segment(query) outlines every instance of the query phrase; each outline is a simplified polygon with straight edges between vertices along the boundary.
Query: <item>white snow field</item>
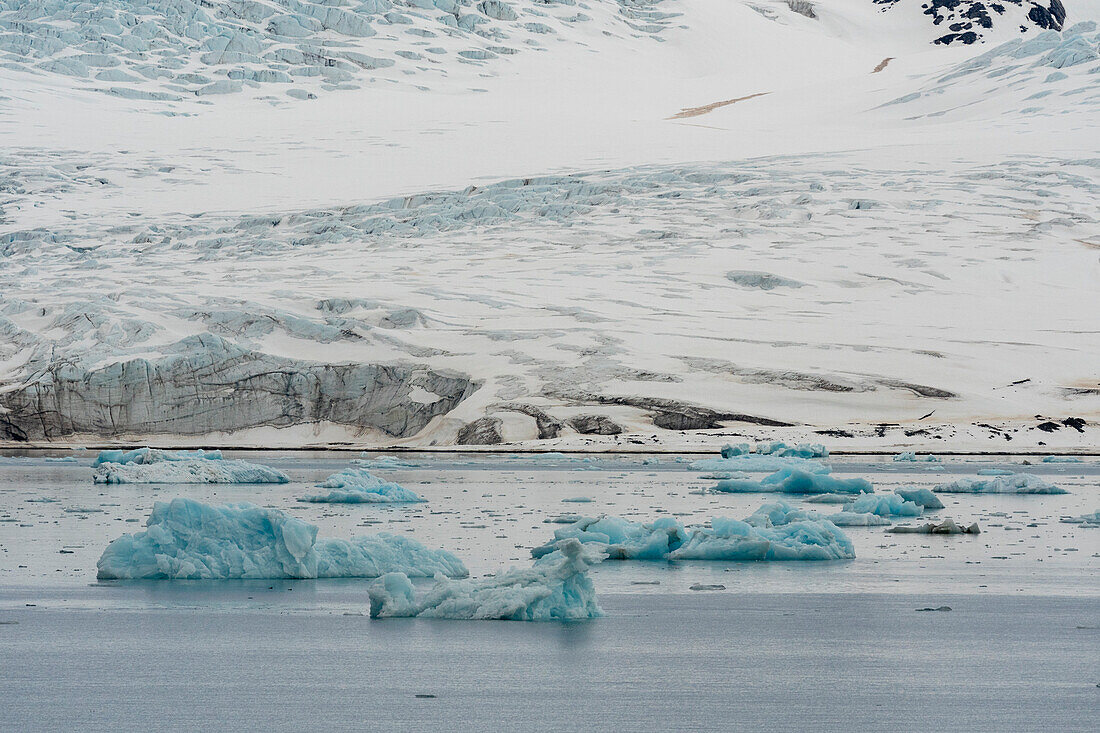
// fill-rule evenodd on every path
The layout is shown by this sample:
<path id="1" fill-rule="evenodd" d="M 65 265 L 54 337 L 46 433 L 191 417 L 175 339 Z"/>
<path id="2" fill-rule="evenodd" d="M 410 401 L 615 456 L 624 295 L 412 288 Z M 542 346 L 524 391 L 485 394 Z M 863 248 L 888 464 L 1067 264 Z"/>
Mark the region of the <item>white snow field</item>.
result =
<path id="1" fill-rule="evenodd" d="M 326 0 L 0 2 L 0 439 L 6 443 L 285 446 L 426 446 L 516 444 L 549 449 L 712 446 L 721 436 L 831 443 L 835 448 L 1088 451 L 1098 444 L 1100 303 L 1099 4 L 1093 0 L 921 6 L 916 0 L 743 1 Z"/>

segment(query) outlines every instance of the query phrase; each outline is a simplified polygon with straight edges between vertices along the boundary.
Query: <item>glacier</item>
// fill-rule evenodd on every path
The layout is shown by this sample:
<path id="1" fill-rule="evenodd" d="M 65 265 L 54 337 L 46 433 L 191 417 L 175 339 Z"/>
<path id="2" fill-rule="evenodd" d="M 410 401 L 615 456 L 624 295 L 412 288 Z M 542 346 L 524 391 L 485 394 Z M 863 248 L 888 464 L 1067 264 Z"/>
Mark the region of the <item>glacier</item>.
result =
<path id="1" fill-rule="evenodd" d="M 265 466 L 240 460 L 224 460 L 219 450 L 207 453 L 201 450 L 173 452 L 145 447 L 127 452 L 112 450 L 101 452 L 94 461 L 93 482 L 105 484 L 140 483 L 233 483 L 240 484 L 287 483 L 290 479 L 282 472 Z"/>
<path id="2" fill-rule="evenodd" d="M 426 578 L 438 574 L 463 578 L 469 574 L 460 559 L 446 551 L 428 549 L 412 538 L 384 533 L 347 540 L 318 538 L 318 527 L 278 510 L 242 503 L 216 506 L 181 497 L 167 502 L 156 502 L 146 524 L 146 531 L 123 535 L 109 544 L 97 562 L 98 579 L 238 579 L 378 577 L 392 571 Z"/>
<path id="3" fill-rule="evenodd" d="M 1044 480 L 1036 475 L 1016 473 L 1008 476 L 998 476 L 990 478 L 978 478 L 964 477 L 948 483 L 938 485 L 933 489 L 937 493 L 1003 494 L 1065 494 L 1069 492 Z"/>
<path id="4" fill-rule="evenodd" d="M 511 568 L 491 577 L 474 580 L 451 580 L 440 576 L 422 599 L 417 602 L 413 585 L 406 573 L 389 573 L 376 580 L 369 588 L 371 618 L 404 617 L 421 617 L 462 620 L 569 621 L 597 618 L 602 615 L 588 570 L 603 560 L 605 555 L 598 547 L 587 546 L 577 539 L 567 539 L 557 543 L 553 551 L 538 559 L 528 568 Z"/>
<path id="5" fill-rule="evenodd" d="M 710 491 L 722 493 L 748 493 L 775 492 L 793 494 L 856 494 L 873 492 L 872 484 L 864 478 L 841 479 L 824 474 L 811 473 L 797 468 L 784 468 L 760 481 L 744 478 L 732 478 L 720 480 Z"/>
<path id="6" fill-rule="evenodd" d="M 418 503 L 427 501 L 414 492 L 395 483 L 386 481 L 375 476 L 365 469 L 349 468 L 329 476 L 324 482 L 317 484 L 317 488 L 328 489 L 327 492 L 309 495 L 299 498 L 299 501 L 314 503 Z"/>

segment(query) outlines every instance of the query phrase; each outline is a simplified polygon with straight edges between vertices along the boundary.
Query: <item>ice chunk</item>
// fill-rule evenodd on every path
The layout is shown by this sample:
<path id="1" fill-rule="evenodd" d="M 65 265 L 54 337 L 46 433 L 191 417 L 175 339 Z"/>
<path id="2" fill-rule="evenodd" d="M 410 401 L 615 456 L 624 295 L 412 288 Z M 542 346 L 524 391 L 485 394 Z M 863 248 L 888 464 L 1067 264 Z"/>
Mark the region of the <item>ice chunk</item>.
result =
<path id="1" fill-rule="evenodd" d="M 931 454 L 927 454 L 918 456 L 915 452 L 904 452 L 896 454 L 893 458 L 893 461 L 898 462 L 940 462 L 940 458 Z"/>
<path id="2" fill-rule="evenodd" d="M 871 493 L 873 489 L 871 483 L 862 478 L 842 479 L 823 474 L 816 474 L 798 469 L 784 468 L 758 482 L 750 479 L 736 478 L 721 480 L 713 487 L 713 491 L 725 493 L 741 493 L 774 492 L 793 494 L 819 494 L 823 493 L 848 494 Z"/>
<path id="3" fill-rule="evenodd" d="M 756 527 L 748 523 L 728 518 L 713 518 L 710 529 L 696 530 L 682 546 L 668 555 L 671 560 L 759 561 L 828 560 L 855 558 L 854 546 L 846 535 L 830 521 L 821 519 L 809 519 L 794 521 L 770 528 Z"/>
<path id="4" fill-rule="evenodd" d="M 128 451 L 118 450 L 107 450 L 99 452 L 93 463 L 93 467 L 102 465 L 106 463 L 123 464 L 138 464 L 143 465 L 169 461 L 181 461 L 198 459 L 215 460 L 224 460 L 221 451 L 217 450 L 208 452 L 201 449 L 193 451 L 169 451 L 144 447 Z"/>
<path id="5" fill-rule="evenodd" d="M 567 539 L 558 543 L 554 551 L 535 561 L 531 568 L 512 568 L 496 576 L 477 580 L 449 580 L 440 576 L 422 600 L 416 601 L 414 588 L 406 574 L 394 573 L 383 576 L 369 587 L 371 618 L 398 617 L 422 617 L 479 620 L 554 621 L 589 619 L 604 615 L 596 602 L 594 587 L 588 573 L 589 568 L 606 557 L 598 546 L 586 546 L 577 539 Z"/>
<path id="6" fill-rule="evenodd" d="M 318 503 L 414 503 L 427 501 L 416 493 L 395 483 L 385 481 L 373 475 L 364 469 L 350 468 L 331 475 L 316 487 L 329 490 L 326 492 L 302 497 L 298 501 Z"/>
<path id="7" fill-rule="evenodd" d="M 828 516 L 827 519 L 835 525 L 839 527 L 857 527 L 882 526 L 891 524 L 890 520 L 882 516 L 871 513 L 857 513 L 846 510 Z"/>
<path id="8" fill-rule="evenodd" d="M 913 517 L 920 516 L 923 512 L 923 508 L 912 501 L 908 501 L 898 494 L 884 495 L 867 494 L 857 498 L 852 504 L 845 508 L 845 511 L 856 513 L 869 513 L 885 517 L 896 516 L 904 516 Z"/>
<path id="9" fill-rule="evenodd" d="M 233 483 L 242 484 L 275 483 L 287 483 L 289 478 L 281 472 L 268 467 L 239 460 L 224 460 L 219 453 L 193 457 L 185 452 L 177 453 L 147 449 L 141 449 L 147 451 L 131 457 L 128 453 L 121 458 L 126 462 L 116 463 L 109 460 L 110 456 L 101 463 L 102 455 L 97 460 L 93 476 L 93 482 L 108 484 L 141 483 Z"/>
<path id="10" fill-rule="evenodd" d="M 1049 455 L 1042 458 L 1042 463 L 1082 463 L 1081 459 L 1073 456 L 1061 456 Z"/>
<path id="11" fill-rule="evenodd" d="M 976 473 L 980 476 L 1010 476 L 1014 475 L 1014 472 L 1009 470 L 996 468 L 985 468 L 979 469 Z"/>
<path id="12" fill-rule="evenodd" d="M 317 539 L 318 527 L 279 511 L 245 503 L 214 506 L 181 497 L 169 502 L 156 502 L 143 532 L 126 534 L 110 543 L 97 563 L 99 579 L 208 579 L 377 577 L 391 571 L 425 577 L 440 573 L 461 578 L 468 574 L 462 562 L 448 551 L 430 550 L 413 539 L 384 533 L 347 540 Z"/>
<path id="13" fill-rule="evenodd" d="M 799 444 L 795 446 L 789 446 L 785 443 L 780 441 L 769 442 L 756 444 L 756 453 L 763 455 L 772 455 L 782 457 L 794 457 L 806 459 L 812 458 L 825 457 L 829 455 L 828 449 L 821 444 Z"/>
<path id="14" fill-rule="evenodd" d="M 594 501 L 589 497 L 581 496 L 576 497 L 571 497 L 562 499 L 562 502 L 573 503 L 590 503 Z"/>
<path id="15" fill-rule="evenodd" d="M 908 502 L 912 502 L 925 509 L 939 509 L 944 508 L 944 504 L 933 492 L 926 488 L 907 488 L 903 487 L 896 490 L 896 494 Z"/>
<path id="16" fill-rule="evenodd" d="M 960 527 L 950 518 L 938 523 L 930 523 L 918 526 L 910 526 L 906 525 L 890 527 L 886 532 L 897 533 L 924 534 L 979 534 L 980 530 L 976 522 L 967 527 Z"/>
<path id="17" fill-rule="evenodd" d="M 713 518 L 710 527 L 685 528 L 671 516 L 649 523 L 637 523 L 617 517 L 587 518 L 556 531 L 554 541 L 532 550 L 534 557 L 547 556 L 561 541 L 574 540 L 587 544 L 598 544 L 612 560 L 660 560 L 664 559 L 746 561 L 801 560 L 828 560 L 854 557 L 854 549 L 850 541 L 835 525 L 815 513 L 795 508 L 781 501 L 763 505 L 744 521 L 726 518 Z"/>
<path id="18" fill-rule="evenodd" d="M 750 446 L 746 443 L 736 444 L 738 445 L 726 444 L 721 449 L 721 458 L 726 459 L 731 458 L 736 456 L 745 455 L 750 453 Z"/>
<path id="19" fill-rule="evenodd" d="M 622 560 L 665 560 L 669 552 L 679 547 L 687 537 L 687 531 L 672 517 L 661 518 L 649 524 L 636 523 L 614 516 L 597 518 L 586 517 L 555 531 L 553 541 L 532 550 L 532 557 L 539 558 L 553 552 L 559 541 L 575 538 L 583 543 L 595 543 L 606 545 L 606 552 L 611 559 Z"/>
<path id="20" fill-rule="evenodd" d="M 746 455 L 736 455 L 729 458 L 721 458 L 701 459 L 691 463 L 690 468 L 697 471 L 727 471 L 736 472 L 740 471 L 757 472 L 776 471 L 787 468 L 796 468 L 807 472 L 819 474 L 828 474 L 831 470 L 828 465 L 817 461 L 793 457 L 784 457 L 771 455 L 750 454 Z"/>
<path id="21" fill-rule="evenodd" d="M 991 478 L 976 478 L 964 477 L 949 483 L 939 485 L 933 490 L 937 493 L 1011 494 L 1068 494 L 1066 490 L 1049 483 L 1037 476 L 1030 474 L 1017 474 L 1006 476 L 999 476 Z"/>

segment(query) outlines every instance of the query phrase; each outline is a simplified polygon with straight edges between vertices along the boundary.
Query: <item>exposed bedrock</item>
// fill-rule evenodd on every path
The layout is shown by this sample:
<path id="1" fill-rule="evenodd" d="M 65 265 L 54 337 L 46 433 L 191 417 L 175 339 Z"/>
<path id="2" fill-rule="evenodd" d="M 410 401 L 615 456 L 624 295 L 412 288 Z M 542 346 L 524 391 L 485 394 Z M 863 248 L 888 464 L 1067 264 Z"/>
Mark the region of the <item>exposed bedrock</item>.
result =
<path id="1" fill-rule="evenodd" d="M 569 425 L 580 434 L 617 435 L 624 432 L 623 428 L 606 416 L 597 414 L 577 415 L 569 420 Z"/>
<path id="2" fill-rule="evenodd" d="M 293 359 L 247 350 L 211 334 L 189 337 L 169 347 L 163 357 L 134 359 L 91 370 L 59 360 L 14 389 L 0 392 L 0 440 L 49 440 L 75 434 L 104 436 L 164 434 L 195 435 L 267 426 L 281 427 L 324 422 L 383 432 L 398 439 L 415 435 L 436 416 L 447 414 L 481 385 L 467 376 L 411 364 L 332 364 Z M 410 397 L 414 391 L 422 397 L 424 391 L 439 397 L 430 401 Z"/>
<path id="3" fill-rule="evenodd" d="M 740 422 L 773 427 L 789 427 L 793 424 L 769 418 L 738 413 L 725 412 L 672 399 L 638 396 L 610 396 L 578 391 L 556 389 L 547 391 L 547 396 L 568 400 L 580 404 L 594 404 L 627 406 L 649 411 L 654 426 L 670 430 L 693 430 L 721 428 L 724 422 Z"/>

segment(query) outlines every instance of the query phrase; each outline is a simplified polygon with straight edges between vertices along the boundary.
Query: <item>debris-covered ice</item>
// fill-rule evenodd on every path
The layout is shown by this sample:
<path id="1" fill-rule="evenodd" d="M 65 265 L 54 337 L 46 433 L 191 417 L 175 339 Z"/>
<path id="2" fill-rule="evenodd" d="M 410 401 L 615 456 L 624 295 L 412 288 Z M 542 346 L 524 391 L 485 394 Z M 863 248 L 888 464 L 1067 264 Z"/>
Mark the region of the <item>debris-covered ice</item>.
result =
<path id="1" fill-rule="evenodd" d="M 143 532 L 124 535 L 110 543 L 97 563 L 99 579 L 220 579 L 376 577 L 392 571 L 428 578 L 438 573 L 463 578 L 468 574 L 462 562 L 450 552 L 428 549 L 412 538 L 384 533 L 347 540 L 317 539 L 318 527 L 282 512 L 245 503 L 215 506 L 184 498 L 177 498 L 169 502 L 156 502 Z"/>
<path id="2" fill-rule="evenodd" d="M 998 476 L 990 478 L 979 478 L 963 477 L 952 482 L 939 485 L 933 490 L 938 493 L 1006 494 L 1067 494 L 1066 490 L 1050 483 L 1035 475 L 1018 473 L 1007 476 Z"/>
<path id="3" fill-rule="evenodd" d="M 587 545 L 573 538 L 556 543 L 554 551 L 538 559 L 528 568 L 511 568 L 495 576 L 474 580 L 451 580 L 441 577 L 420 601 L 416 600 L 414 587 L 406 573 L 389 573 L 376 580 L 369 589 L 372 618 L 399 617 L 423 617 L 470 620 L 560 621 L 588 619 L 602 616 L 588 570 L 606 557 L 599 546 Z"/>
<path id="4" fill-rule="evenodd" d="M 101 452 L 95 461 L 93 479 L 95 483 L 111 484 L 134 483 L 221 483 L 253 484 L 266 483 L 287 483 L 289 479 L 284 473 L 268 467 L 239 460 L 224 460 L 220 452 L 186 451 L 175 452 L 149 448 L 142 448 L 127 452 L 114 450 Z"/>
<path id="5" fill-rule="evenodd" d="M 317 488 L 327 489 L 327 492 L 303 496 L 299 501 L 317 503 L 417 503 L 427 501 L 414 492 L 396 483 L 384 481 L 363 469 L 349 468 L 329 476 L 323 483 L 317 484 Z"/>
<path id="6" fill-rule="evenodd" d="M 887 528 L 887 532 L 902 534 L 942 534 L 946 535 L 957 534 L 980 534 L 980 529 L 977 523 L 973 523 L 969 526 L 963 527 L 955 523 L 952 519 L 948 518 L 939 523 L 929 523 L 917 526 L 904 525 Z"/>

